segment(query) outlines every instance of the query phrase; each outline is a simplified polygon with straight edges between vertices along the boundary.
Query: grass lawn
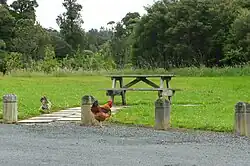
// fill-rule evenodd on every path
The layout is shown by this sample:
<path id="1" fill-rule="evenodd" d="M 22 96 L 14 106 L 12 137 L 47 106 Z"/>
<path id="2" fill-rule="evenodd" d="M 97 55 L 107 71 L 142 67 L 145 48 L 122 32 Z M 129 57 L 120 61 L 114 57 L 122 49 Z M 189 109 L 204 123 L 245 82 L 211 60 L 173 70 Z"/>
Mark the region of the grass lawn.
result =
<path id="1" fill-rule="evenodd" d="M 170 83 L 170 87 L 183 89 L 183 91 L 177 92 L 173 99 L 173 103 L 171 115 L 171 121 L 172 127 L 179 127 L 220 131 L 232 131 L 234 119 L 234 106 L 239 101 L 249 101 L 250 87 L 250 77 L 175 77 Z M 67 107 L 80 106 L 81 97 L 84 95 L 90 94 L 96 97 L 103 103 L 107 101 L 108 97 L 106 96 L 104 91 L 98 91 L 99 88 L 107 88 L 111 87 L 111 79 L 101 76 L 85 76 L 79 77 L 74 77 L 4 77 L 0 77 L 0 94 L 1 96 L 8 93 L 14 93 L 18 96 L 19 120 L 40 114 L 38 110 L 40 106 L 40 97 L 45 94 L 52 101 L 54 110 Z M 154 102 L 157 98 L 157 92 L 127 92 L 127 104 L 133 106 L 129 108 L 121 111 L 112 117 L 112 121 L 131 124 L 154 125 Z M 199 104 L 199 106 L 185 107 L 180 104 Z M 143 82 L 135 87 L 142 87 L 146 85 Z M 120 103 L 121 101 L 120 97 L 116 97 L 116 102 Z M 2 112 L 2 96 L 0 102 L 0 109 Z M 159 83 L 159 81 L 155 79 L 155 82 Z M 126 82 L 131 79 L 125 79 Z"/>

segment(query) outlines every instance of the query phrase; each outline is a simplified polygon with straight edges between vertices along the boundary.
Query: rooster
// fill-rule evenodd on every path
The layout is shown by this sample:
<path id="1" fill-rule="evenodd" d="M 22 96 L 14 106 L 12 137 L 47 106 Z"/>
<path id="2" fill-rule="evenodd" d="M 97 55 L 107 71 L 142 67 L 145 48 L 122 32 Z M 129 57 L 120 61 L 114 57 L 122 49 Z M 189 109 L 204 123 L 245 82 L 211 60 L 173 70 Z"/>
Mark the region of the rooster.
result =
<path id="1" fill-rule="evenodd" d="M 95 118 L 99 123 L 102 128 L 102 121 L 103 121 L 110 117 L 111 115 L 111 109 L 113 102 L 110 100 L 105 104 L 101 106 L 99 106 L 98 100 L 95 100 L 93 104 L 92 103 L 91 111 L 94 115 Z"/>

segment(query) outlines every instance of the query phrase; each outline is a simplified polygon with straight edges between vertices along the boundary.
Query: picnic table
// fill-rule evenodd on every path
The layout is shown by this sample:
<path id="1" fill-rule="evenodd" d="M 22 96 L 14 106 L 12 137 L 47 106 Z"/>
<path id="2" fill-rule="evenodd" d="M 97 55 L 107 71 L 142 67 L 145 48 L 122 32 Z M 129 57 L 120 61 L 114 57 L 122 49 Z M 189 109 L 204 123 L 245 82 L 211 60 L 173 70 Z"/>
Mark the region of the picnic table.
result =
<path id="1" fill-rule="evenodd" d="M 125 105 L 126 105 L 126 92 L 129 91 L 157 91 L 158 93 L 158 97 L 167 96 L 170 101 L 171 101 L 171 98 L 174 94 L 176 90 L 180 90 L 178 89 L 174 89 L 170 88 L 170 86 L 169 82 L 171 81 L 172 77 L 176 77 L 174 76 L 176 75 L 170 74 L 166 75 L 109 75 L 106 77 L 110 77 L 112 81 L 112 88 L 105 88 L 107 97 L 108 96 L 110 96 L 111 99 L 114 103 L 114 97 L 118 95 L 120 95 L 122 99 L 122 104 Z M 141 81 L 152 87 L 153 88 L 130 88 L 134 85 Z M 152 81 L 147 78 L 159 78 L 160 80 L 160 85 L 158 85 Z M 134 78 L 133 80 L 128 83 L 124 85 L 124 78 Z M 116 86 L 117 80 L 119 83 L 119 87 Z M 164 86 L 165 84 L 166 86 L 166 87 Z"/>

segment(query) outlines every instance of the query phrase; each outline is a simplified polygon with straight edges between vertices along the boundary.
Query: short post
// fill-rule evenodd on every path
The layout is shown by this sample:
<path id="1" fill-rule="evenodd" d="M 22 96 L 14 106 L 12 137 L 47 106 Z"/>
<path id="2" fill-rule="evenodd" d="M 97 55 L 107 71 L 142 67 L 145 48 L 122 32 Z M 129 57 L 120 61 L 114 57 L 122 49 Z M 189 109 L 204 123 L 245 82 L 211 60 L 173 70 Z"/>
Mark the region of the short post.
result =
<path id="1" fill-rule="evenodd" d="M 245 133 L 247 134 L 245 134 L 248 138 L 250 135 L 250 104 L 248 103 L 244 103 L 246 104 L 245 115 L 245 124 L 246 128 L 245 126 Z"/>
<path id="2" fill-rule="evenodd" d="M 250 136 L 250 104 L 243 102 L 238 102 L 235 106 L 235 116 L 234 131 L 236 135 L 245 136 Z"/>
<path id="3" fill-rule="evenodd" d="M 17 122 L 18 121 L 18 117 L 17 102 L 17 96 L 14 94 L 8 94 L 3 96 L 3 123 L 12 124 Z"/>
<path id="4" fill-rule="evenodd" d="M 171 110 L 170 101 L 165 99 L 164 97 L 160 97 L 162 98 L 158 98 L 155 102 L 155 129 L 160 130 L 165 130 L 169 128 L 170 126 L 170 114 Z"/>
<path id="5" fill-rule="evenodd" d="M 91 107 L 94 101 L 94 97 L 89 95 L 86 95 L 82 97 L 81 108 L 81 125 L 93 125 L 97 122 L 96 121 L 91 111 Z"/>

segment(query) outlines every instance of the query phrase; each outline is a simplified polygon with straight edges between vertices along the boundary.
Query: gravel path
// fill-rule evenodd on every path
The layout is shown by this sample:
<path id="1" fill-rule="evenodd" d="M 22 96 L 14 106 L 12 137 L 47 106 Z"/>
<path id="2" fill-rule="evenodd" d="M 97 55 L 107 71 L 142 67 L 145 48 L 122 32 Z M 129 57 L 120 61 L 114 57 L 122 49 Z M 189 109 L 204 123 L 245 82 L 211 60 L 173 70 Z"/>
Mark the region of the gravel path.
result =
<path id="1" fill-rule="evenodd" d="M 235 165 L 240 166 L 249 165 L 250 161 L 250 141 L 245 138 L 237 138 L 230 134 L 207 132 L 197 132 L 157 131 L 150 129 L 132 127 L 118 126 L 109 126 L 104 128 L 90 127 L 85 127 L 70 123 L 53 123 L 48 125 L 36 125 L 32 126 L 26 125 L 5 125 L 1 124 L 0 129 L 0 141 L 1 145 L 0 152 L 0 165 L 7 166 L 11 166 L 15 165 L 22 166 L 36 166 L 40 165 L 59 166 L 113 166 L 165 166 L 169 165 L 176 166 L 191 166 L 195 165 L 200 166 L 204 165 L 209 166 L 228 166 Z"/>

